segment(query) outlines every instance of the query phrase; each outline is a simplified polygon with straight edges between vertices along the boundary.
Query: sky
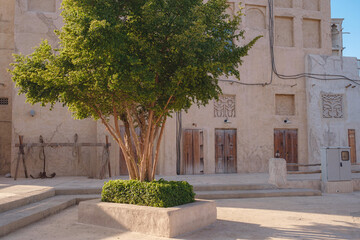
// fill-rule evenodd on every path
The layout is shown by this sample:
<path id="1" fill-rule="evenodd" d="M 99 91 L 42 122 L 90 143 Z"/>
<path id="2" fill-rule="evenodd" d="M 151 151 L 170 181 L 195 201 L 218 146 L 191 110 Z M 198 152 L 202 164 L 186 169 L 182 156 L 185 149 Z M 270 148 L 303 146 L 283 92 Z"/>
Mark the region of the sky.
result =
<path id="1" fill-rule="evenodd" d="M 345 48 L 343 55 L 346 56 L 356 57 L 360 60 L 360 0 L 331 0 L 331 18 L 344 18 L 343 27 L 343 32 L 350 32 L 350 34 L 343 34 L 343 44 Z"/>

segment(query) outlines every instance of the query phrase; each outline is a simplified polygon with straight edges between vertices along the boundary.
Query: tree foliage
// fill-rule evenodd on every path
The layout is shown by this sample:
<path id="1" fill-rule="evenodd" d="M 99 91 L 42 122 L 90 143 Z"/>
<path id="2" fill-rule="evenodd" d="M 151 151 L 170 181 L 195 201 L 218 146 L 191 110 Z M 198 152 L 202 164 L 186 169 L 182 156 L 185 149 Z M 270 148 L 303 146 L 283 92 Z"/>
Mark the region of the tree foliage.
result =
<path id="1" fill-rule="evenodd" d="M 241 63 L 241 58 L 246 55 L 258 38 L 253 39 L 249 44 L 242 46 L 233 43 L 243 37 L 244 32 L 238 29 L 241 13 L 231 18 L 225 12 L 227 5 L 226 0 L 210 0 L 205 3 L 199 0 L 64 0 L 62 4 L 64 26 L 57 32 L 61 46 L 54 50 L 45 39 L 29 56 L 16 55 L 12 70 L 13 80 L 19 89 L 19 94 L 25 94 L 28 102 L 54 105 L 58 101 L 69 108 L 75 118 L 81 119 L 88 118 L 100 119 L 123 151 L 131 179 L 150 180 L 154 179 L 160 143 L 167 117 L 173 112 L 189 109 L 192 104 L 205 105 L 222 92 L 217 82 L 220 76 L 233 75 L 240 79 L 238 68 Z M 120 121 L 125 127 L 125 139 L 120 138 Z M 136 135 L 135 128 L 139 128 L 141 133 Z"/>

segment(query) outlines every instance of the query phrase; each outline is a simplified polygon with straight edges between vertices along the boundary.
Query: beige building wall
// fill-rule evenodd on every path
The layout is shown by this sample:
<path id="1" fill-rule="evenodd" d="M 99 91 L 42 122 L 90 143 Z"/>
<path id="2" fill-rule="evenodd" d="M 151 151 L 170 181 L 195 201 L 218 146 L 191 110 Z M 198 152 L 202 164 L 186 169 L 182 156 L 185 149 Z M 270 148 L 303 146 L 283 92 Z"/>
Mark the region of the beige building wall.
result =
<path id="1" fill-rule="evenodd" d="M 13 89 L 13 108 L 12 115 L 13 119 L 12 150 L 12 166 L 11 171 L 13 177 L 15 174 L 15 166 L 18 155 L 18 150 L 14 145 L 19 142 L 18 137 L 20 135 L 24 136 L 24 141 L 27 145 L 25 149 L 28 173 L 37 176 L 42 169 L 44 156 L 41 148 L 31 146 L 32 143 L 39 143 L 39 136 L 42 135 L 45 143 L 73 143 L 75 134 L 78 135 L 77 143 L 90 142 L 97 142 L 97 123 L 91 120 L 73 120 L 69 111 L 60 104 L 56 105 L 51 112 L 48 107 L 44 108 L 38 104 L 33 106 L 27 103 L 24 95 L 17 95 L 17 90 Z M 28 54 L 32 52 L 34 46 L 38 46 L 42 39 L 48 39 L 51 45 L 57 47 L 57 37 L 54 32 L 55 29 L 59 29 L 62 25 L 62 20 L 60 16 L 60 7 L 61 1 L 49 0 L 19 0 L 11 2 L 15 8 L 15 25 L 14 29 L 15 33 L 15 53 Z M 46 166 L 46 171 L 49 175 L 54 172 L 58 175 L 76 175 L 96 177 L 99 171 L 96 171 L 99 165 L 97 156 L 97 152 L 103 150 L 92 147 L 49 147 L 45 148 Z M 22 176 L 23 172 L 22 164 L 20 164 L 19 174 Z M 35 115 L 31 117 L 30 110 L 34 111 Z M 106 142 L 103 138 L 101 142 Z"/>
<path id="2" fill-rule="evenodd" d="M 344 147 L 351 146 L 349 139 L 349 130 L 354 130 L 354 145 L 350 152 L 354 157 L 352 164 L 359 164 L 360 160 L 359 156 L 360 152 L 360 104 L 360 86 L 353 82 L 341 80 L 323 81 L 319 81 L 309 78 L 307 80 L 307 94 L 308 98 L 307 103 L 308 114 L 309 156 L 309 163 L 321 163 L 321 148 L 328 147 Z M 347 78 L 359 81 L 360 77 L 357 64 L 358 60 L 352 57 L 309 55 L 306 60 L 307 68 L 310 73 L 319 74 L 327 73 L 346 76 Z"/>
<path id="3" fill-rule="evenodd" d="M 7 68 L 12 61 L 12 54 L 15 48 L 14 41 L 14 0 L 0 0 L 0 70 L 0 174 L 5 174 L 10 172 L 11 146 L 12 108 L 11 109 L 12 97 L 12 91 L 13 87 L 10 75 L 7 71 Z"/>
<path id="4" fill-rule="evenodd" d="M 268 160 L 274 156 L 274 129 L 296 129 L 298 133 L 298 163 L 308 163 L 306 91 L 304 78 L 286 80 L 280 79 L 274 75 L 272 85 L 248 86 L 236 83 L 224 82 L 219 83 L 224 95 L 235 96 L 235 116 L 227 119 L 232 123 L 224 123 L 226 117 L 214 117 L 214 100 L 208 106 L 200 108 L 194 106 L 186 113 L 182 113 L 182 125 L 184 129 L 202 129 L 204 133 L 204 172 L 210 174 L 215 172 L 215 129 L 236 129 L 237 137 L 237 172 L 241 173 L 254 172 L 268 172 Z M 331 55 L 330 14 L 330 1 L 326 0 L 286 0 L 274 0 L 274 32 L 275 44 L 274 48 L 276 67 L 279 74 L 292 75 L 305 72 L 305 55 L 313 54 Z M 268 0 L 247 0 L 242 2 L 244 14 L 241 28 L 246 30 L 246 38 L 240 43 L 246 43 L 254 37 L 259 35 L 263 36 L 250 51 L 241 68 L 241 83 L 269 83 L 271 78 L 271 62 L 269 44 L 269 17 Z M 177 165 L 173 163 L 176 147 L 172 146 L 176 141 L 175 131 L 166 131 L 163 157 L 162 169 L 168 169 L 166 173 L 173 174 Z M 229 5 L 235 7 L 234 11 L 238 11 L 240 1 L 236 1 Z M 184 165 L 182 159 L 180 171 Z"/>
<path id="5" fill-rule="evenodd" d="M 273 76 L 272 85 L 249 86 L 226 82 L 219 82 L 224 95 L 235 98 L 234 117 L 228 117 L 229 123 L 224 123 L 225 117 L 215 117 L 214 101 L 202 108 L 192 107 L 188 113 L 182 113 L 182 129 L 203 129 L 204 174 L 215 173 L 215 129 L 236 129 L 237 141 L 236 149 L 237 155 L 237 172 L 266 172 L 268 167 L 268 161 L 274 154 L 274 129 L 298 129 L 298 163 L 308 163 L 307 127 L 305 79 L 283 80 Z M 10 104 L 8 108 L 9 114 L 2 114 L 0 120 L 9 121 L 13 120 L 12 127 L 0 127 L 13 133 L 4 135 L 11 136 L 12 153 L 11 158 L 12 165 L 11 170 L 13 176 L 17 157 L 17 150 L 14 146 L 18 141 L 18 136 L 23 135 L 25 139 L 28 171 L 35 176 L 42 170 L 41 149 L 32 147 L 30 143 L 37 143 L 41 134 L 46 142 L 74 142 L 74 134 L 78 134 L 78 142 L 105 142 L 106 131 L 102 125 L 91 120 L 73 120 L 67 109 L 57 105 L 52 111 L 38 105 L 32 106 L 25 102 L 25 96 L 18 96 L 10 81 L 10 77 L 6 72 L 7 65 L 12 61 L 11 56 L 13 52 L 27 54 L 31 53 L 33 47 L 38 45 L 42 39 L 48 39 L 53 46 L 58 42 L 53 30 L 62 27 L 62 21 L 59 15 L 60 0 L 18 0 L 14 1 L 0 0 L 0 24 L 0 38 L 6 40 L 5 46 L 0 45 L 0 50 L 7 54 L 0 54 L 0 82 L 7 81 L 8 85 L 0 86 L 0 97 L 9 95 Z M 305 72 L 304 58 L 308 54 L 331 55 L 330 14 L 330 0 L 274 0 L 275 44 L 274 48 L 277 71 L 282 74 L 296 74 Z M 246 30 L 246 38 L 238 44 L 242 44 L 259 35 L 264 35 L 245 58 L 241 71 L 241 83 L 268 83 L 271 78 L 271 62 L 269 44 L 269 9 L 267 0 L 242 0 L 244 15 L 241 28 Z M 61 148 L 45 148 L 48 173 L 55 172 L 59 175 L 80 175 L 98 177 L 103 157 L 103 148 Z M 175 116 L 167 122 L 166 130 L 162 144 L 158 173 L 164 175 L 175 175 L 179 170 L 180 163 L 177 159 L 177 122 Z M 119 175 L 119 149 L 112 140 L 111 156 L 112 175 Z M 228 13 L 232 14 L 240 9 L 239 1 L 229 1 Z M 9 157 L 0 158 L 0 163 L 5 162 L 11 162 Z M 36 111 L 34 116 L 30 116 L 30 110 Z M 9 145 L 9 139 L 4 141 Z M 10 122 L 3 123 L 11 126 Z M 10 25 L 3 24 L 8 21 Z M 18 171 L 22 173 L 22 168 Z"/>

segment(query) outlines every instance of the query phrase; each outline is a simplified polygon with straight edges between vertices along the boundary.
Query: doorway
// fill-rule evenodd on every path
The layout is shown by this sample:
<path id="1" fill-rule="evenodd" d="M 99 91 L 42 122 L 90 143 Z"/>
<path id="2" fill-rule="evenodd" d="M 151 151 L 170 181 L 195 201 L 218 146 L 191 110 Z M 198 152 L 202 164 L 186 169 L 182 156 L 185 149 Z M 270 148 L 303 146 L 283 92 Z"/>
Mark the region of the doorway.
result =
<path id="1" fill-rule="evenodd" d="M 348 141 L 350 149 L 351 164 L 356 164 L 356 142 L 355 129 L 348 129 Z"/>
<path id="2" fill-rule="evenodd" d="M 285 159 L 287 163 L 294 164 L 298 164 L 298 133 L 297 129 L 275 129 L 274 132 L 274 156 L 276 157 Z M 290 171 L 298 171 L 298 166 L 287 166 L 287 170 Z"/>
<path id="3" fill-rule="evenodd" d="M 236 129 L 215 129 L 215 173 L 237 173 L 237 138 Z"/>
<path id="4" fill-rule="evenodd" d="M 203 131 L 198 129 L 184 129 L 183 132 L 183 152 L 181 166 L 181 170 L 182 168 L 181 174 L 186 175 L 196 175 L 203 174 L 204 172 L 203 136 Z"/>

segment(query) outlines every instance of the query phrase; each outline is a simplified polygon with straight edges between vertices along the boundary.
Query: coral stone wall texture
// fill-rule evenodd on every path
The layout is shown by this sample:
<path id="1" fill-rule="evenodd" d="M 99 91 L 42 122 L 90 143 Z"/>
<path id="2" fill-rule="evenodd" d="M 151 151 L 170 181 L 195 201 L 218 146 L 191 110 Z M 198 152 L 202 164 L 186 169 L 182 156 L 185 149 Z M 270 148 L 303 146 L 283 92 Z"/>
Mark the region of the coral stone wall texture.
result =
<path id="1" fill-rule="evenodd" d="M 194 106 L 187 113 L 183 113 L 181 122 L 183 129 L 201 129 L 203 133 L 203 150 L 204 174 L 215 173 L 215 133 L 217 129 L 236 129 L 237 172 L 268 172 L 268 160 L 274 156 L 274 129 L 296 129 L 298 133 L 298 155 L 299 163 L 308 163 L 308 146 L 306 96 L 305 79 L 291 80 L 283 80 L 271 75 L 271 59 L 269 47 L 269 9 L 267 0 L 235 0 L 230 2 L 227 12 L 231 15 L 240 10 L 240 1 L 244 14 L 240 28 L 246 30 L 245 38 L 236 44 L 244 43 L 259 35 L 264 35 L 251 50 L 240 68 L 242 83 L 261 83 L 256 86 L 250 86 L 227 82 L 219 82 L 224 96 L 228 96 L 230 102 L 222 103 L 211 101 L 208 106 L 200 108 Z M 27 164 L 29 172 L 34 175 L 41 171 L 43 158 L 42 149 L 30 145 L 39 142 L 39 135 L 43 136 L 45 142 L 64 143 L 74 143 L 74 135 L 78 133 L 78 143 L 89 142 L 105 142 L 106 131 L 102 125 L 89 119 L 80 121 L 72 119 L 67 109 L 58 105 L 51 111 L 38 105 L 32 106 L 25 102 L 25 96 L 18 96 L 6 69 L 12 60 L 11 53 L 29 54 L 34 46 L 38 45 L 42 39 L 48 39 L 52 45 L 57 46 L 57 39 L 53 29 L 60 29 L 63 23 L 60 15 L 61 0 L 0 0 L 0 98 L 9 98 L 9 105 L 0 105 L 0 175 L 10 171 L 14 174 L 18 150 L 15 146 L 19 135 L 23 135 L 26 144 Z M 277 71 L 283 74 L 297 74 L 305 71 L 305 55 L 310 54 L 331 55 L 330 14 L 330 0 L 274 0 L 275 44 L 274 48 Z M 98 177 L 103 159 L 103 149 L 87 147 L 78 148 L 72 147 L 62 148 L 45 148 L 48 173 L 55 172 L 59 175 L 78 175 Z M 182 142 L 175 131 L 179 125 L 174 116 L 167 124 L 162 145 L 158 173 L 164 175 L 175 175 L 183 163 L 181 158 L 177 158 L 177 152 L 181 152 Z M 119 149 L 111 139 L 112 146 L 110 155 L 112 176 L 120 173 L 119 159 Z M 260 85 L 269 81 L 273 78 L 272 85 Z M 180 142 L 180 151 L 177 151 L 177 142 Z"/>

